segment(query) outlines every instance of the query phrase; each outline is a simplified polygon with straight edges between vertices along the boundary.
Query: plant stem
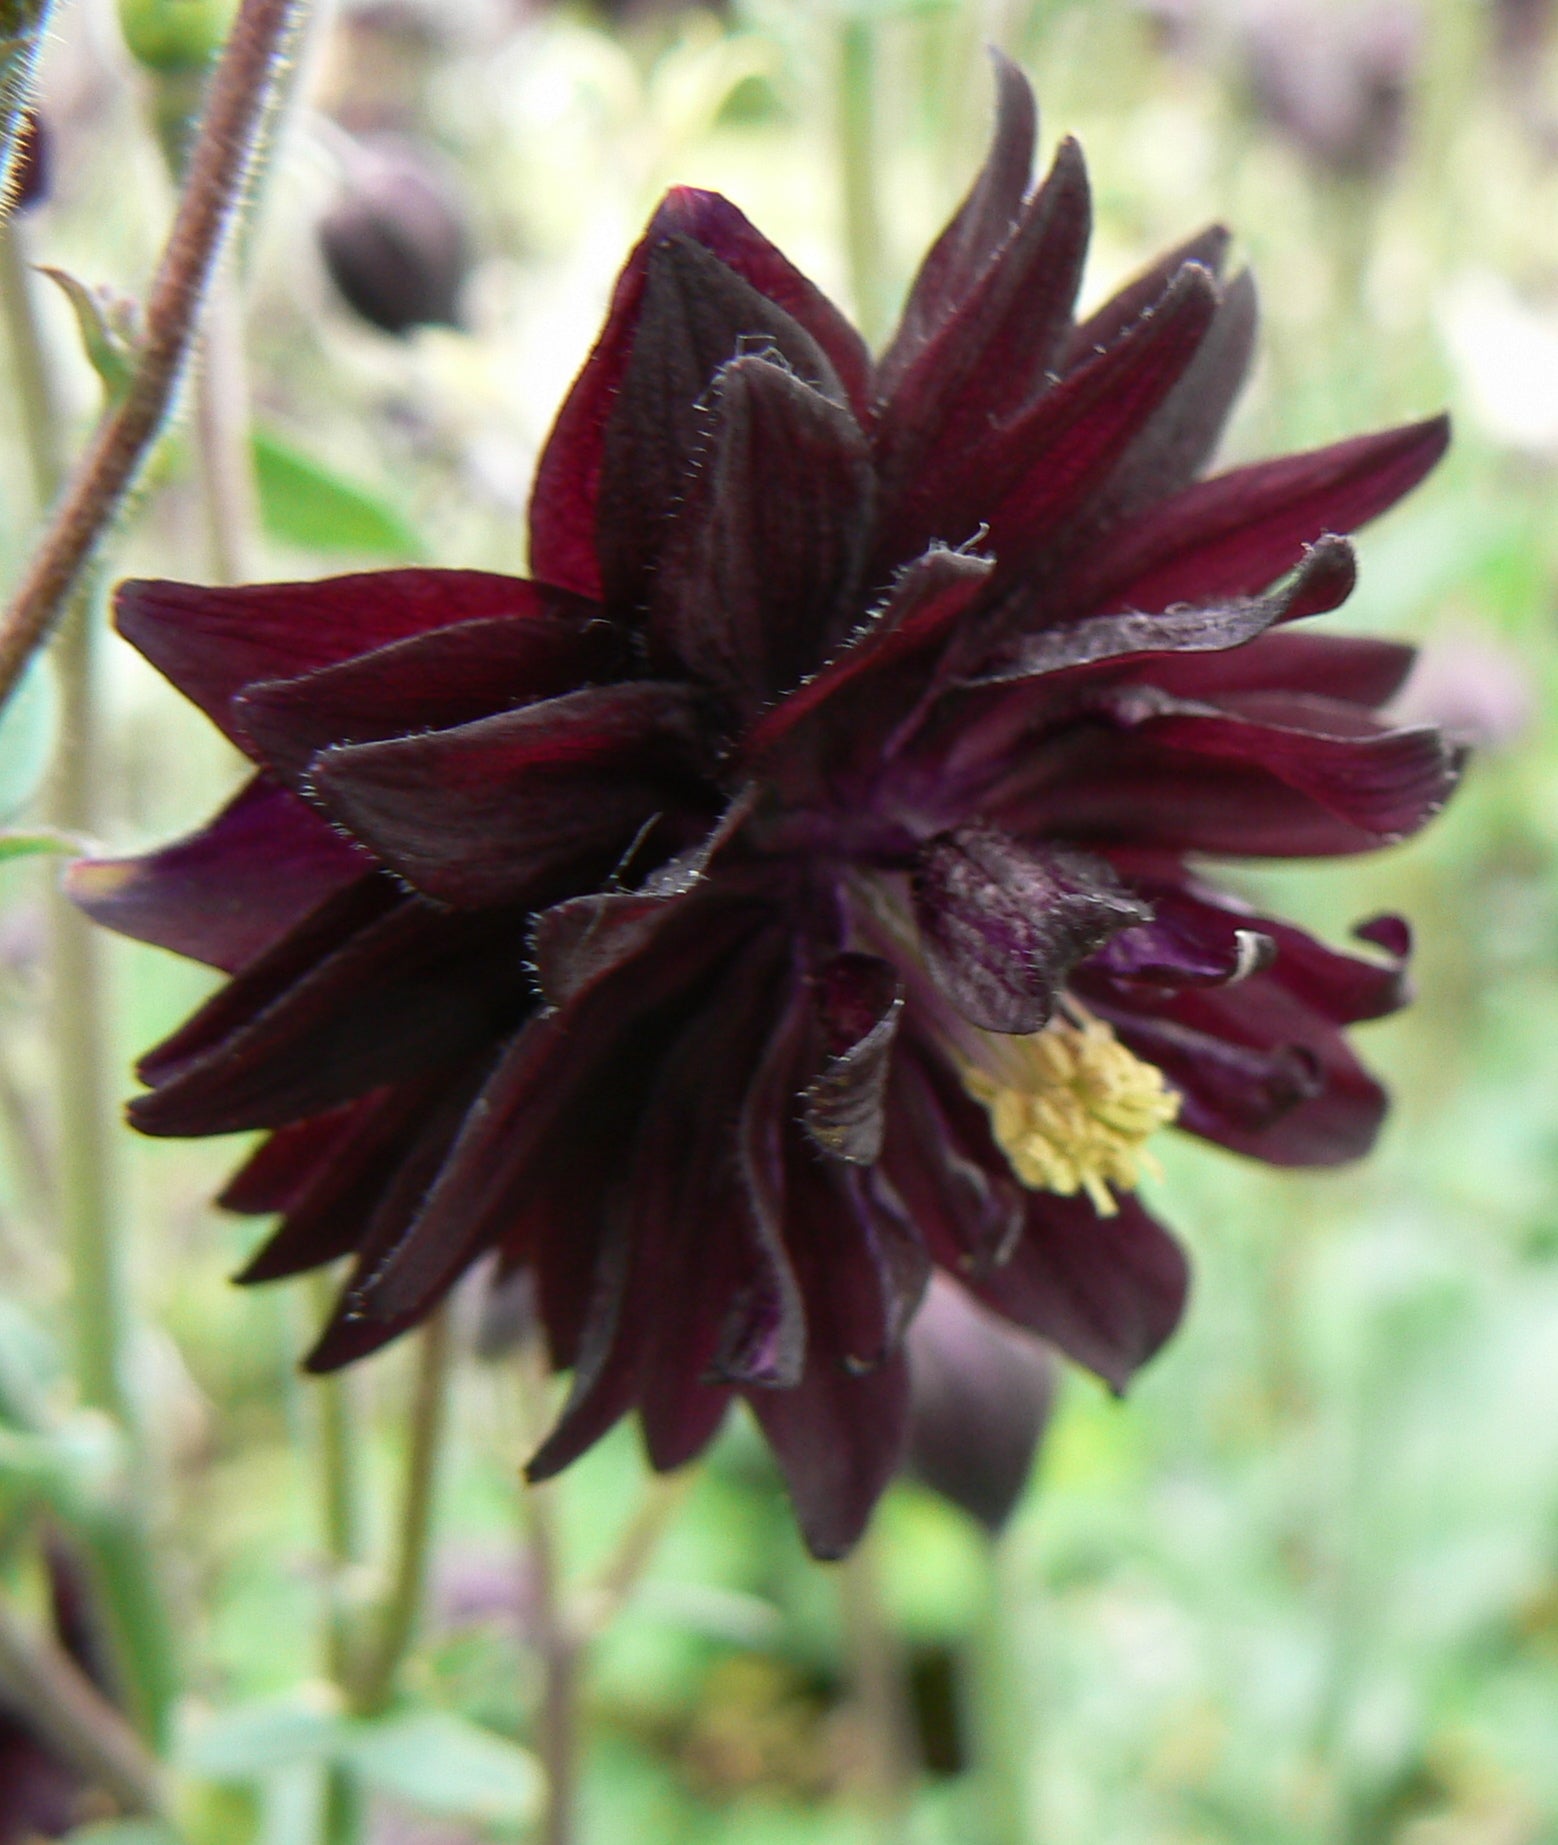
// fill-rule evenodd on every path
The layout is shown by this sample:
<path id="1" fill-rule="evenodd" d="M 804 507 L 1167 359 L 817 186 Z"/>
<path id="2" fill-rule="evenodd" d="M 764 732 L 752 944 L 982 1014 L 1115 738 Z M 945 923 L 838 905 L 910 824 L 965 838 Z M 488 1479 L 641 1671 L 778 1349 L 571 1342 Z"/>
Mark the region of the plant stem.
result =
<path id="1" fill-rule="evenodd" d="M 26 246 L 28 225 L 12 220 L 0 225 L 0 307 L 3 311 L 22 435 L 37 506 L 41 514 L 53 502 L 65 474 L 64 413 L 54 369 L 50 363 L 37 310 L 37 298 Z"/>
<path id="2" fill-rule="evenodd" d="M 425 1596 L 439 1466 L 445 1428 L 451 1351 L 450 1314 L 441 1309 L 425 1324 L 420 1339 L 408 1457 L 395 1566 L 376 1641 L 352 1687 L 352 1704 L 361 1714 L 372 1715 L 385 1708 L 394 1694 L 397 1676 L 412 1643 Z"/>
<path id="3" fill-rule="evenodd" d="M 882 231 L 877 189 L 874 26 L 864 18 L 844 18 L 838 29 L 838 134 L 843 193 L 845 243 L 850 287 L 859 323 L 868 341 L 874 344 L 884 329 L 884 267 Z"/>
<path id="4" fill-rule="evenodd" d="M 973 1753 L 971 1832 L 978 1845 L 1026 1845 L 1030 1837 L 1029 1785 L 1032 1733 L 1011 1626 L 1023 1599 L 1012 1592 L 1010 1552 L 1001 1538 L 995 1536 L 986 1544 L 985 1592 L 967 1658 L 968 1721 Z"/>
<path id="5" fill-rule="evenodd" d="M 579 1741 L 578 1708 L 581 1644 L 566 1607 L 552 1488 L 546 1485 L 523 1486 L 535 1638 L 543 1669 L 543 1695 L 537 1748 L 545 1771 L 546 1797 L 540 1837 L 544 1845 L 575 1845 Z"/>
<path id="6" fill-rule="evenodd" d="M 905 1701 L 902 1659 L 881 1598 L 875 1535 L 868 1531 L 839 1567 L 838 1576 L 849 1671 L 865 1749 L 861 1777 L 862 1789 L 885 1845 L 896 1845 L 904 1836 L 914 1791 L 915 1762 Z"/>
<path id="7" fill-rule="evenodd" d="M 0 1601 L 0 1684 L 6 1704 L 23 1715 L 28 1725 L 86 1780 L 110 1795 L 130 1816 L 169 1818 L 169 1800 L 162 1769 L 117 1710 L 97 1690 L 68 1654 L 52 1640 L 28 1631 L 9 1607 Z"/>
<path id="8" fill-rule="evenodd" d="M 244 581 L 258 524 L 257 493 L 250 448 L 250 419 L 241 291 L 231 251 L 212 282 L 204 318 L 204 330 L 195 397 L 195 430 L 213 571 L 217 581 L 228 584 Z"/>
<path id="9" fill-rule="evenodd" d="M 105 413 L 0 624 L 0 705 L 10 696 L 24 666 L 81 581 L 98 544 L 124 502 L 167 415 L 186 358 L 204 296 L 237 206 L 294 20 L 306 0 L 244 0 L 216 71 L 173 225 L 147 303 L 144 334 L 135 370 L 124 396 Z"/>

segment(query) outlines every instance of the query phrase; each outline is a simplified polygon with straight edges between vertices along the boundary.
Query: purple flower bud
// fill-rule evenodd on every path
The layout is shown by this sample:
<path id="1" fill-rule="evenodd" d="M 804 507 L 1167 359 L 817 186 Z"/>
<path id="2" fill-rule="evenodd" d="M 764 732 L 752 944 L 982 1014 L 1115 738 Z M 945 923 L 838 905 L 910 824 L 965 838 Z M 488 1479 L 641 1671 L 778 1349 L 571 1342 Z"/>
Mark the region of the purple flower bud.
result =
<path id="1" fill-rule="evenodd" d="M 460 293 L 471 264 L 470 240 L 463 204 L 420 145 L 402 136 L 382 135 L 356 144 L 340 192 L 319 224 L 320 245 L 329 273 L 343 297 L 359 316 L 388 333 L 402 335 L 422 325 L 458 325 Z"/>

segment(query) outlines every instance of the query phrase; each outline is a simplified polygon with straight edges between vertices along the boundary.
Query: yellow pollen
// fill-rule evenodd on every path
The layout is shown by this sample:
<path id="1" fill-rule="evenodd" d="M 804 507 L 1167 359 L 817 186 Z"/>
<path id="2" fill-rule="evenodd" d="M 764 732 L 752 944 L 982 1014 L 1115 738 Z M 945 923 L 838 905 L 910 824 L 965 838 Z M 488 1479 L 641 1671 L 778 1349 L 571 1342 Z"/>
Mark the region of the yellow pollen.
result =
<path id="1" fill-rule="evenodd" d="M 1084 1190 L 1100 1215 L 1113 1216 L 1119 1208 L 1108 1187 L 1130 1190 L 1159 1169 L 1144 1144 L 1156 1130 L 1175 1121 L 1181 1101 L 1156 1067 L 1132 1055 L 1105 1023 L 1088 1017 L 1079 1025 L 1057 1018 L 1035 1035 L 997 1040 L 997 1060 L 1011 1081 L 1002 1083 L 972 1063 L 964 1067 L 965 1086 L 987 1108 L 993 1133 L 1022 1183 L 1028 1187 L 1070 1196 Z"/>

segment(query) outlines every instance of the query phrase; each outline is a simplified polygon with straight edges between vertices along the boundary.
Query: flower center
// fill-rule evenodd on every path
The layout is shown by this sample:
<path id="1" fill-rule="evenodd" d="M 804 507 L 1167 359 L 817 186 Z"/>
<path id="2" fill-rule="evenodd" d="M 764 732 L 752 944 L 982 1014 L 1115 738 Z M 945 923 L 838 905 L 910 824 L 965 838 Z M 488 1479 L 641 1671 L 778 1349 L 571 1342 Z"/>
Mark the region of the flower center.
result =
<path id="1" fill-rule="evenodd" d="M 1056 1017 L 1039 1033 L 1015 1039 L 980 1033 L 994 1051 L 987 1067 L 967 1062 L 963 1072 L 966 1088 L 987 1108 L 993 1133 L 1024 1186 L 1070 1196 L 1085 1190 L 1100 1215 L 1115 1216 L 1119 1206 L 1108 1188 L 1135 1189 L 1145 1172 L 1156 1175 L 1157 1165 L 1144 1146 L 1154 1131 L 1175 1121 L 1181 1101 L 1156 1067 L 1134 1056 L 1102 1021 L 1086 1017 L 1078 1024 Z"/>

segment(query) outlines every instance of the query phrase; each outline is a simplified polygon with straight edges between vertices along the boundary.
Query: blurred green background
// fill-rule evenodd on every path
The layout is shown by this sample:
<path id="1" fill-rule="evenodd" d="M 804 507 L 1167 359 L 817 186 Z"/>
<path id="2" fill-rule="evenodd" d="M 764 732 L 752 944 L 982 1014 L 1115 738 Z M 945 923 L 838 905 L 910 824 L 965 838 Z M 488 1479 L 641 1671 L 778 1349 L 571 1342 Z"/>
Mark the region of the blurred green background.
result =
<path id="1" fill-rule="evenodd" d="M 885 273 L 853 306 L 879 336 L 920 254 L 978 165 L 992 90 L 983 47 L 1007 47 L 1032 77 L 1047 145 L 1079 136 L 1089 160 L 1098 222 L 1087 295 L 1215 217 L 1255 270 L 1265 320 L 1259 361 L 1226 457 L 1302 447 L 1449 407 L 1457 419 L 1450 459 L 1361 544 L 1362 586 L 1334 622 L 1424 643 L 1413 713 L 1470 735 L 1477 757 L 1451 811 L 1419 841 L 1379 860 L 1242 874 L 1243 887 L 1328 935 L 1399 908 L 1418 928 L 1418 1003 L 1359 1047 L 1389 1077 L 1397 1105 L 1375 1159 L 1334 1175 L 1285 1177 L 1179 1140 L 1151 1200 L 1192 1245 L 1197 1287 L 1183 1333 L 1117 1405 L 1088 1378 L 1068 1376 L 1046 1446 L 1013 1526 L 995 1550 L 962 1514 L 910 1483 L 894 1489 L 869 1555 L 921 1760 L 911 1814 L 883 1819 L 870 1798 L 839 1573 L 806 1560 L 771 1465 L 745 1426 L 724 1438 L 671 1521 L 636 1595 L 593 1651 L 583 1837 L 779 1845 L 976 1840 L 1010 1791 L 1014 1762 L 1023 1835 L 1043 1845 L 1537 1845 L 1558 1838 L 1558 19 L 1538 0 L 737 0 L 727 12 L 434 0 L 324 8 L 315 22 L 245 249 L 248 395 L 260 436 L 260 498 L 245 575 L 316 574 L 414 560 L 523 569 L 523 504 L 549 419 L 591 340 L 613 275 L 659 191 L 681 180 L 726 191 L 796 262 L 848 301 L 836 126 L 841 15 L 869 28 Z M 316 1388 L 292 1371 L 318 1307 L 305 1285 L 243 1294 L 225 1278 L 242 1262 L 256 1228 L 207 1207 L 237 1144 L 117 1146 L 140 1315 L 139 1382 L 164 1452 L 165 1548 L 194 1688 L 190 1732 L 296 1691 L 318 1671 L 321 1519 L 312 1481 Z M 432 1615 L 410 1676 L 426 1705 L 532 1737 L 537 1679 L 516 1472 L 527 1419 L 512 1366 L 465 1363 L 444 1491 Z M 41 91 L 52 178 L 24 223 L 28 257 L 133 298 L 142 291 L 172 200 L 110 5 L 69 0 L 56 19 Z M 0 1325 L 58 1334 L 66 1276 L 52 1230 L 42 860 L 0 865 Z M 116 851 L 196 822 L 238 779 L 238 761 L 191 710 L 115 640 L 104 649 L 113 771 L 101 835 Z M 321 219 L 379 209 L 364 156 L 413 162 L 441 219 L 423 241 L 458 324 L 391 336 L 354 313 L 326 270 Z M 192 436 L 165 445 L 114 558 L 115 574 L 214 575 Z M 607 1555 L 645 1492 L 635 1434 L 622 1427 L 558 1487 L 569 1567 L 582 1578 Z M 120 1071 L 203 993 L 206 976 L 151 949 L 111 951 Z M 55 743 L 48 667 L 0 731 L 0 794 L 9 822 L 26 825 Z M 392 1351 L 351 1382 L 376 1509 L 403 1439 L 406 1356 Z M 460 1811 L 460 1799 L 384 1794 L 382 1845 L 437 1845 L 516 1835 Z M 233 1838 L 297 1838 L 314 1770 L 283 1758 L 230 1772 L 260 1791 Z M 0 552 L 14 574 L 34 529 L 23 455 L 0 436 Z M 97 404 L 63 297 L 40 303 L 83 432 Z M 1007 1763 L 1006 1795 L 975 1764 Z"/>

